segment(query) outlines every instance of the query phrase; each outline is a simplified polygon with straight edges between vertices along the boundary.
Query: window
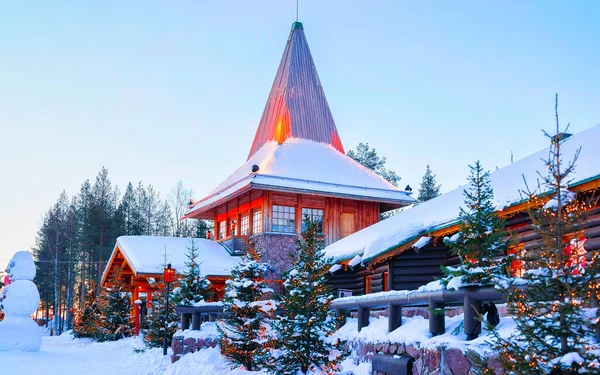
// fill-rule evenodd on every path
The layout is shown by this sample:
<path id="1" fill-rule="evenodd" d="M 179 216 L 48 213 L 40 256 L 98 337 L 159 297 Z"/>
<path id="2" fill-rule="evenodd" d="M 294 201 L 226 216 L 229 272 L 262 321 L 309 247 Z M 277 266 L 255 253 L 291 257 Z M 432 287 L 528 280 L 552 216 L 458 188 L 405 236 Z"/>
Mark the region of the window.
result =
<path id="1" fill-rule="evenodd" d="M 218 226 L 219 228 L 219 239 L 222 239 L 226 237 L 226 221 L 221 221 Z"/>
<path id="2" fill-rule="evenodd" d="M 241 216 L 240 225 L 240 233 L 238 234 L 245 236 L 249 235 L 249 215 L 250 214 L 246 213 Z"/>
<path id="3" fill-rule="evenodd" d="M 370 294 L 372 291 L 372 276 L 366 276 L 364 280 L 364 290 L 365 294 Z"/>
<path id="4" fill-rule="evenodd" d="M 262 232 L 263 225 L 262 224 L 262 211 L 260 210 L 255 210 L 257 211 L 253 211 L 252 224 L 252 232 L 253 234 L 257 234 Z"/>
<path id="5" fill-rule="evenodd" d="M 389 291 L 389 283 L 388 285 L 389 274 L 388 272 L 384 272 L 383 275 L 383 291 Z"/>
<path id="6" fill-rule="evenodd" d="M 272 230 L 273 232 L 294 233 L 295 229 L 295 207 L 287 206 L 283 206 L 273 205 L 273 217 Z"/>
<path id="7" fill-rule="evenodd" d="M 323 230 L 322 232 L 323 226 L 323 210 L 319 209 L 307 208 L 302 208 L 302 232 L 304 233 L 306 229 L 306 225 L 305 220 L 308 217 L 312 221 L 317 223 L 317 233 L 322 236 Z"/>

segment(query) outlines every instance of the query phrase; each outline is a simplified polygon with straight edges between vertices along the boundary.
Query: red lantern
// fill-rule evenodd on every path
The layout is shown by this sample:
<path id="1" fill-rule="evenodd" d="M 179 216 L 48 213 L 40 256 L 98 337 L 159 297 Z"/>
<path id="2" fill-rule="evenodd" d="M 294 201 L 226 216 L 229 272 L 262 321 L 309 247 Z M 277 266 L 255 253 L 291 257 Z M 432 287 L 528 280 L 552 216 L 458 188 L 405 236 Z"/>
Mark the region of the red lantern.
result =
<path id="1" fill-rule="evenodd" d="M 164 269 L 164 281 L 165 283 L 169 283 L 173 282 L 173 281 L 175 270 L 171 268 L 171 264 L 169 264 L 168 263 L 167 268 Z"/>

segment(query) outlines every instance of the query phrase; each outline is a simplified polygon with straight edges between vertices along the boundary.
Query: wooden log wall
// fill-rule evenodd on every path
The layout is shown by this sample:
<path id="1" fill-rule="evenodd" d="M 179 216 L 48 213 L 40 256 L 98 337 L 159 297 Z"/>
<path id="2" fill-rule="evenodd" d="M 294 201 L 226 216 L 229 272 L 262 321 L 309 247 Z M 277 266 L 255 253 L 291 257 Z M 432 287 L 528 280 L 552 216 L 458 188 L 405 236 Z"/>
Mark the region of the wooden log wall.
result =
<path id="1" fill-rule="evenodd" d="M 390 285 L 393 290 L 413 290 L 432 281 L 443 276 L 443 273 L 440 266 L 456 265 L 460 263 L 459 257 L 452 256 L 452 251 L 445 245 L 440 238 L 438 241 L 430 243 L 417 251 L 410 249 L 390 259 Z"/>
<path id="2" fill-rule="evenodd" d="M 351 290 L 353 295 L 363 295 L 365 291 L 365 280 L 367 276 L 371 276 L 371 293 L 375 293 L 384 291 L 383 278 L 383 273 L 388 271 L 388 264 L 382 264 L 373 269 L 372 271 L 365 267 L 359 266 L 354 267 L 354 269 L 341 270 L 337 271 L 333 274 L 329 274 L 328 283 L 337 295 L 337 291 L 341 289 Z"/>

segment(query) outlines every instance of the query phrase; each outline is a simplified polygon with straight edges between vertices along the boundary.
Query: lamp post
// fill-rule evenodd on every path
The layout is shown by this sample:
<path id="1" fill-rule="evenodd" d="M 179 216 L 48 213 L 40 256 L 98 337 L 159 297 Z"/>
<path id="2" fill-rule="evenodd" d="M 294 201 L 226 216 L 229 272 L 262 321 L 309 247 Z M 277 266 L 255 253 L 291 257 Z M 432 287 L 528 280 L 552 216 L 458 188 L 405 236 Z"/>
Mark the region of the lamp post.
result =
<path id="1" fill-rule="evenodd" d="M 166 290 L 165 317 L 165 321 L 163 347 L 163 355 L 167 355 L 167 335 L 168 317 L 169 303 L 170 283 L 173 282 L 173 278 L 175 271 L 171 266 L 170 262 L 164 270 L 164 281 L 166 284 Z"/>

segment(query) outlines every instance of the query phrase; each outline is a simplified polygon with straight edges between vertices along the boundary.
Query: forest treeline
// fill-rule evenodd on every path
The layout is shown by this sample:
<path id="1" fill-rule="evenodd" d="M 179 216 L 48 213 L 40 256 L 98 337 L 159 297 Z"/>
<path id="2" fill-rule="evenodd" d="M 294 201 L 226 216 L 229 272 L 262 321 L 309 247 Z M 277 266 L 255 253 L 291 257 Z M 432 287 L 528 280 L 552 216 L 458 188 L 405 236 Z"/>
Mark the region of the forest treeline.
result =
<path id="1" fill-rule="evenodd" d="M 100 285 L 99 281 L 114 247 L 117 237 L 127 235 L 173 236 L 182 237 L 205 237 L 207 231 L 212 223 L 200 220 L 179 220 L 184 214 L 193 193 L 180 182 L 164 197 L 150 184 L 145 186 L 140 182 L 135 186 L 130 182 L 122 194 L 117 186 L 111 183 L 107 169 L 103 167 L 97 175 L 94 182 L 87 180 L 82 183 L 79 193 L 70 197 L 64 190 L 57 200 L 44 215 L 33 250 L 38 270 L 36 281 L 40 292 L 41 304 L 46 316 L 59 316 L 65 318 L 60 323 L 61 331 L 72 327 L 72 310 L 82 305 L 89 285 Z"/>

